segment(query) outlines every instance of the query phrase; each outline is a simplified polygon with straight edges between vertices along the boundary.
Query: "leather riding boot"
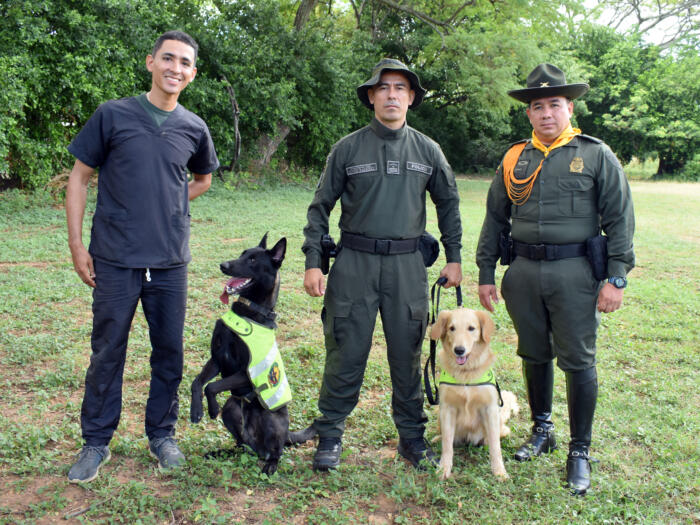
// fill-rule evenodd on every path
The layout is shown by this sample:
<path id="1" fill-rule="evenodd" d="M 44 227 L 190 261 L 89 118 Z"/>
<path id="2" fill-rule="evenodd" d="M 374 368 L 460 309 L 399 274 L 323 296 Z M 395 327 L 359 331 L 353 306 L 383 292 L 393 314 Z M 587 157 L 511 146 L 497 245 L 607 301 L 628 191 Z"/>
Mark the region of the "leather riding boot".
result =
<path id="1" fill-rule="evenodd" d="M 567 484 L 573 495 L 584 495 L 590 487 L 591 479 L 591 471 L 589 451 L 591 440 L 593 419 L 596 405 L 598 388 L 596 367 L 593 367 L 583 371 L 566 373 L 567 395 L 571 438 L 567 463 Z"/>
<path id="2" fill-rule="evenodd" d="M 534 422 L 531 435 L 527 442 L 516 451 L 514 458 L 519 461 L 527 461 L 544 453 L 549 453 L 557 448 L 554 432 L 554 426 L 551 420 L 551 414 L 554 370 L 552 361 L 544 364 L 535 364 L 523 362 L 522 367 L 532 418 Z"/>

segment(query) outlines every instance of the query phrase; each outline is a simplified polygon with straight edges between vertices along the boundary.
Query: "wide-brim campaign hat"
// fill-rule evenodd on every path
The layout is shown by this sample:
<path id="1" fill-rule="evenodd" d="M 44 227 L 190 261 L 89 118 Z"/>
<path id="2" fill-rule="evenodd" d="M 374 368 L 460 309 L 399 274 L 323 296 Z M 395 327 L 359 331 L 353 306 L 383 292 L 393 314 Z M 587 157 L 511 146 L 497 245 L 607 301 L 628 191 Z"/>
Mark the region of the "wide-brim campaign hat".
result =
<path id="1" fill-rule="evenodd" d="M 411 86 L 415 93 L 414 101 L 408 108 L 413 109 L 419 106 L 422 101 L 426 91 L 420 84 L 418 76 L 399 60 L 387 58 L 383 58 L 373 69 L 371 78 L 357 88 L 357 95 L 364 105 L 371 109 L 374 109 L 373 103 L 370 103 L 367 91 L 378 83 L 382 74 L 386 71 L 396 71 L 404 73 L 409 79 Z"/>
<path id="2" fill-rule="evenodd" d="M 589 85 L 585 83 L 579 83 L 567 84 L 564 72 L 552 64 L 543 63 L 534 68 L 527 78 L 527 88 L 508 91 L 508 95 L 524 103 L 528 103 L 536 99 L 557 96 L 563 96 L 571 100 L 575 99 L 586 93 L 589 89 Z"/>

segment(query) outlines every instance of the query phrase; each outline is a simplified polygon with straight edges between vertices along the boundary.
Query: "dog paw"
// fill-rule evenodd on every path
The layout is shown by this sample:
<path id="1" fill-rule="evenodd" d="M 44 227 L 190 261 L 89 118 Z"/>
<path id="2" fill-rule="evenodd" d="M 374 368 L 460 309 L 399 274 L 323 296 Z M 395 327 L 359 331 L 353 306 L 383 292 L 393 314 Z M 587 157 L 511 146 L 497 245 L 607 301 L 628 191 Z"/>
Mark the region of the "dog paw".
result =
<path id="1" fill-rule="evenodd" d="M 199 423 L 203 416 L 203 409 L 201 403 L 197 404 L 198 403 L 192 403 L 190 411 L 190 421 L 193 423 Z"/>
<path id="2" fill-rule="evenodd" d="M 215 402 L 211 403 L 211 401 L 208 405 L 208 413 L 210 418 L 212 419 L 216 419 L 220 411 L 219 404 Z"/>
<path id="3" fill-rule="evenodd" d="M 262 473 L 271 476 L 277 471 L 278 465 L 278 460 L 276 459 L 272 459 L 274 460 L 269 460 L 265 462 L 262 469 Z"/>
<path id="4" fill-rule="evenodd" d="M 446 480 L 450 478 L 451 477 L 452 467 L 451 465 L 445 465 L 441 463 L 438 469 L 440 474 L 440 479 L 442 480 Z"/>
<path id="5" fill-rule="evenodd" d="M 510 479 L 510 477 L 504 469 L 502 472 L 493 472 L 498 481 L 505 481 L 509 479 Z"/>

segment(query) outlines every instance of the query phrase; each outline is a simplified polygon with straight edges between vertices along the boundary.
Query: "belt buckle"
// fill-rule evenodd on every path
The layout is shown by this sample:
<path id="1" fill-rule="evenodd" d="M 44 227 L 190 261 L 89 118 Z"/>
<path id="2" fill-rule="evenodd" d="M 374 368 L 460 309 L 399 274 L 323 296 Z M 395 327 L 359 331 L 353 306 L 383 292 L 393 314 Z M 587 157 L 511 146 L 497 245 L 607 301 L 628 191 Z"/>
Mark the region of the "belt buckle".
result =
<path id="1" fill-rule="evenodd" d="M 389 255 L 391 241 L 384 239 L 375 239 L 375 253 L 382 255 Z"/>
<path id="2" fill-rule="evenodd" d="M 546 244 L 538 244 L 536 245 L 531 245 L 530 247 L 531 249 L 532 259 L 537 260 L 541 260 L 546 259 Z"/>

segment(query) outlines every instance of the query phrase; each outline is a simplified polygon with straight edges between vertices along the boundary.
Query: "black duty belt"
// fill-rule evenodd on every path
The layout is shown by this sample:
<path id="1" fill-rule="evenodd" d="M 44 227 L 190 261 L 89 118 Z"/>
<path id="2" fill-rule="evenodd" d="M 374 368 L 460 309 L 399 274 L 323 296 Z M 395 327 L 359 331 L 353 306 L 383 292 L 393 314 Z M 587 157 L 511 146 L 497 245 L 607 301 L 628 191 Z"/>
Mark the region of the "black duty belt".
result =
<path id="1" fill-rule="evenodd" d="M 370 253 L 384 255 L 395 255 L 412 253 L 418 250 L 419 242 L 419 237 L 415 238 L 394 240 L 395 239 L 376 239 L 346 232 L 342 232 L 340 241 L 342 246 L 355 250 Z"/>
<path id="2" fill-rule="evenodd" d="M 528 244 L 513 240 L 513 247 L 516 255 L 525 257 L 532 260 L 541 260 L 552 261 L 561 259 L 585 256 L 587 252 L 586 247 L 586 243 L 560 244 Z"/>

